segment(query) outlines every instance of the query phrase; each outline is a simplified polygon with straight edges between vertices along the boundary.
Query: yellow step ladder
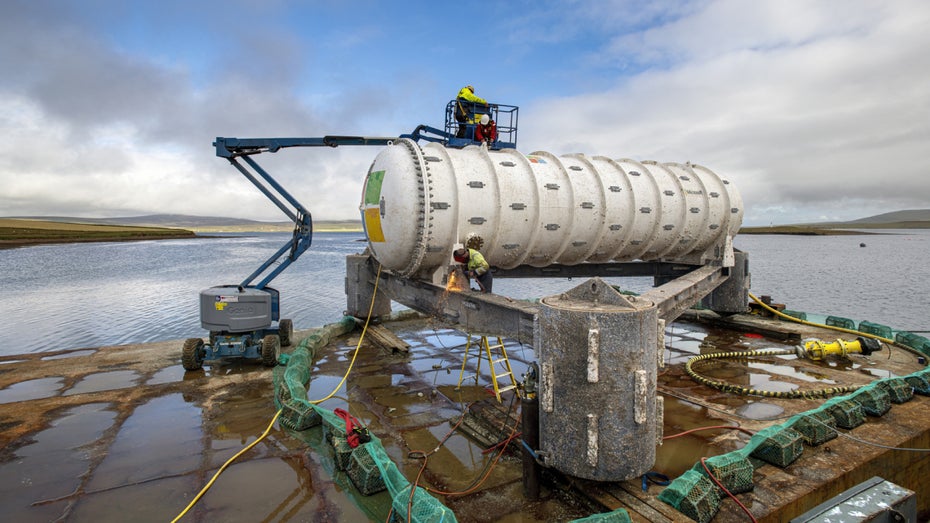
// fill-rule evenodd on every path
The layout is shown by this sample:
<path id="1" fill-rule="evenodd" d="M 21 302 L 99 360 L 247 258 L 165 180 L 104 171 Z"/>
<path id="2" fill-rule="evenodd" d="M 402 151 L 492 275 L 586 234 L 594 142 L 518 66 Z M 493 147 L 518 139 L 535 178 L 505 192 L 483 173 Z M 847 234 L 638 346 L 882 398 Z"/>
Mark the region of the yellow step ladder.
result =
<path id="1" fill-rule="evenodd" d="M 499 403 L 501 402 L 501 393 L 518 388 L 502 338 L 497 337 L 497 345 L 490 345 L 489 341 L 487 336 L 482 336 L 480 342 L 485 354 L 484 355 L 490 366 L 490 371 L 494 393 Z M 460 388 L 463 380 L 474 376 L 477 385 L 483 356 L 479 354 L 475 374 L 466 377 L 464 374 L 470 347 L 472 343 L 472 338 L 469 334 L 465 350 L 462 367 L 458 384 L 456 390 Z M 498 380 L 509 376 L 510 384 L 502 387 Z M 494 351 L 498 351 L 499 357 L 495 358 Z"/>

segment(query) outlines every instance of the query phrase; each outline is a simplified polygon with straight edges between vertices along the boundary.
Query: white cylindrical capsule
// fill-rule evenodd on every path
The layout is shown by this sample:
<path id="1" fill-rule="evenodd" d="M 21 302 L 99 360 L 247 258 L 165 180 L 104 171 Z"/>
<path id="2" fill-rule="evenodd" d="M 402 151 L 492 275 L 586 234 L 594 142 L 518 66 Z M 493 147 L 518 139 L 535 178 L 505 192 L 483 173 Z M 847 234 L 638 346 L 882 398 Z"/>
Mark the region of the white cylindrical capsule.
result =
<path id="1" fill-rule="evenodd" d="M 576 155 L 555 156 L 544 151 L 525 155 L 511 149 L 491 151 L 480 145 L 456 149 L 433 143 L 422 146 L 402 138 L 376 156 L 366 177 L 361 206 L 363 222 L 373 256 L 385 267 L 406 276 L 428 276 L 438 268 L 450 264 L 453 248 L 473 235 L 483 239 L 482 253 L 491 265 L 502 268 L 632 260 L 701 263 L 721 258 L 742 223 L 743 205 L 734 185 L 703 166 Z"/>

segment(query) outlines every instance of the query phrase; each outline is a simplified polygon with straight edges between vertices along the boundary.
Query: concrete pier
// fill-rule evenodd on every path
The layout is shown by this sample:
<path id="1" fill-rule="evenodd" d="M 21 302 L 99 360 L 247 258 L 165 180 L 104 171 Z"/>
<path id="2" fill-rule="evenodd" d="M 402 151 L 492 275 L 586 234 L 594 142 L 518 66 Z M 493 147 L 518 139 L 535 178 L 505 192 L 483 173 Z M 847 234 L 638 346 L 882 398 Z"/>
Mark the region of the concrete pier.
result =
<path id="1" fill-rule="evenodd" d="M 594 278 L 558 296 L 544 298 L 541 302 L 539 319 L 540 399 L 540 441 L 546 464 L 572 476 L 601 481 L 618 481 L 636 477 L 650 470 L 655 462 L 656 435 L 660 428 L 656 426 L 656 387 L 658 323 L 657 310 L 653 303 L 630 296 L 624 296 L 600 279 Z"/>

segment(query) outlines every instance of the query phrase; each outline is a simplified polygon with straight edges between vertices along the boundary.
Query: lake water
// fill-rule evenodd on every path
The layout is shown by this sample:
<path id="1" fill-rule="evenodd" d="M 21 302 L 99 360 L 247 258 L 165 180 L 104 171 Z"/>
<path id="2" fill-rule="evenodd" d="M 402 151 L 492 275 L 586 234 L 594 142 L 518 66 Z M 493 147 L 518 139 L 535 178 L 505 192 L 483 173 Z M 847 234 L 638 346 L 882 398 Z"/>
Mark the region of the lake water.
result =
<path id="1" fill-rule="evenodd" d="M 0 251 L 0 272 L 3 281 L 0 310 L 5 335 L 0 346 L 1 355 L 206 336 L 199 322 L 199 291 L 215 285 L 238 284 L 290 238 L 286 233 L 260 233 L 247 236 L 225 236 L 184 240 L 46 245 Z M 736 247 L 749 253 L 752 293 L 771 296 L 775 302 L 787 304 L 789 309 L 871 321 L 902 330 L 930 331 L 930 230 L 905 230 L 881 235 L 821 236 L 746 235 L 735 238 Z M 362 233 L 315 233 L 311 249 L 273 281 L 272 286 L 281 292 L 281 317 L 292 318 L 296 329 L 311 328 L 339 320 L 346 306 L 344 290 L 345 255 L 363 251 Z M 517 298 L 531 298 L 551 295 L 581 283 L 564 279 L 496 279 L 495 292 Z M 651 287 L 651 279 L 614 279 L 610 280 L 626 289 L 641 292 Z"/>

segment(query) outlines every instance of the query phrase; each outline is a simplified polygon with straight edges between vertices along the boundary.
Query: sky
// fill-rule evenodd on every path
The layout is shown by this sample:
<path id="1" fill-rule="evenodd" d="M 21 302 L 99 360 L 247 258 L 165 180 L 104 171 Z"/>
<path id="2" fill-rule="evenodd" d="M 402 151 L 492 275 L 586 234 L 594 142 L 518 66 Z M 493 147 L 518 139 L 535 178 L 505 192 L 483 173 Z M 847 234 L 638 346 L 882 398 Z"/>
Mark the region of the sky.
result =
<path id="1" fill-rule="evenodd" d="M 930 208 L 930 4 L 922 0 L 764 0 L 420 2 L 279 0 L 247 1 L 5 0 L 0 36 L 0 216 L 118 217 L 168 213 L 280 221 L 288 218 L 213 149 L 215 137 L 310 137 L 334 135 L 398 136 L 424 124 L 442 127 L 444 106 L 467 83 L 490 102 L 519 106 L 518 150 L 701 164 L 732 181 L 745 202 L 744 226 L 856 219 L 897 210 Z M 363 179 L 380 147 L 296 148 L 257 157 L 259 163 L 319 220 L 358 219 Z"/>

